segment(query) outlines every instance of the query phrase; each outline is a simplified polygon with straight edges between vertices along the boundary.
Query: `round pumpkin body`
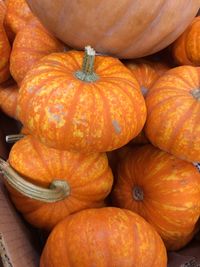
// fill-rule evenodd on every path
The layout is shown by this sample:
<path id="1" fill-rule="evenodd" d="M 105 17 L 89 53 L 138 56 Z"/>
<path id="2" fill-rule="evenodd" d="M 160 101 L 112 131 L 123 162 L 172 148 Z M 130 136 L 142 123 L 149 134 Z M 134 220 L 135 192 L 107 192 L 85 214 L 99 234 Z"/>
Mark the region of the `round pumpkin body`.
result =
<path id="1" fill-rule="evenodd" d="M 130 211 L 117 208 L 112 208 L 93 209 L 84 210 L 69 217 L 56 226 L 50 235 L 46 244 L 41 258 L 40 267 L 86 267 L 90 266 L 107 267 L 132 267 L 136 266 L 149 267 L 166 267 L 167 263 L 166 250 L 160 237 L 150 225 L 138 215 Z"/>
<path id="2" fill-rule="evenodd" d="M 150 224 L 154 226 L 157 231 L 163 239 L 168 250 L 175 250 L 179 249 L 185 245 L 191 240 L 197 229 L 197 222 L 199 217 L 200 203 L 200 174 L 197 169 L 193 164 L 183 161 L 150 145 L 146 145 L 141 147 L 135 148 L 127 154 L 125 159 L 119 165 L 116 182 L 113 190 L 112 197 L 113 204 L 122 208 L 129 209 L 139 214 L 147 220 Z"/>
<path id="3" fill-rule="evenodd" d="M 192 162 L 200 162 L 200 145 L 199 141 L 200 131 L 200 127 L 198 122 L 200 114 L 200 68 L 189 66 L 180 66 L 165 73 L 154 85 L 151 89 L 146 98 L 146 103 L 148 111 L 147 121 L 145 127 L 145 133 L 152 144 L 182 159 Z"/>
<path id="4" fill-rule="evenodd" d="M 140 132 L 146 120 L 146 108 L 144 99 L 140 91 L 138 83 L 130 72 L 118 59 L 109 57 L 97 56 L 95 61 L 94 68 L 96 80 L 89 82 L 80 80 L 77 75 L 81 69 L 81 65 L 83 61 L 83 53 L 76 51 L 70 51 L 65 53 L 57 53 L 49 55 L 40 60 L 38 64 L 30 70 L 23 81 L 19 92 L 18 107 L 18 114 L 21 121 L 28 130 L 45 144 L 56 149 L 71 149 L 86 152 L 100 152 L 109 151 L 120 147 L 126 144 Z"/>
<path id="5" fill-rule="evenodd" d="M 16 82 L 20 85 L 27 72 L 33 67 L 35 63 L 39 61 L 44 56 L 54 52 L 61 52 L 65 50 L 65 46 L 59 41 L 55 38 L 49 33 L 47 31 L 36 18 L 30 20 L 25 27 L 18 32 L 14 41 L 11 55 L 10 60 L 10 71 L 12 75 Z"/>
<path id="6" fill-rule="evenodd" d="M 7 115 L 13 118 L 17 119 L 16 112 L 17 105 L 17 101 L 19 89 L 16 83 L 12 80 L 9 80 L 0 85 L 0 109 Z"/>
<path id="7" fill-rule="evenodd" d="M 38 201 L 25 196 L 15 190 L 11 186 L 7 185 L 11 195 L 12 200 L 17 208 L 28 222 L 40 228 L 47 229 L 51 229 L 61 220 L 70 214 L 87 208 L 104 206 L 104 199 L 109 193 L 111 189 L 113 181 L 112 173 L 108 165 L 107 155 L 95 153 L 86 155 L 74 152 L 62 151 L 47 148 L 31 136 L 29 135 L 14 144 L 9 155 L 9 163 L 14 169 L 28 181 L 35 185 L 46 188 L 51 184 L 53 180 L 62 180 L 67 182 L 70 189 L 68 195 L 65 199 L 52 203 L 47 203 L 42 201 Z"/>
<path id="8" fill-rule="evenodd" d="M 88 44 L 95 48 L 97 52 L 103 53 L 121 58 L 130 58 L 141 57 L 145 55 L 152 54 L 162 49 L 174 41 L 185 29 L 195 16 L 198 11 L 200 4 L 200 0 L 182 0 L 176 1 L 172 0 L 146 1 L 134 0 L 125 0 L 121 1 L 116 4 L 116 0 L 96 0 L 78 1 L 60 0 L 55 2 L 50 0 L 26 0 L 33 11 L 46 27 L 54 33 L 59 39 L 63 41 L 71 47 L 79 49 L 83 49 Z"/>
<path id="9" fill-rule="evenodd" d="M 174 43 L 172 47 L 172 52 L 175 59 L 178 64 L 185 65 L 189 65 L 200 66 L 200 41 L 199 43 L 200 37 L 200 18 L 199 16 L 195 18 L 194 19 L 191 24 L 184 32 Z"/>

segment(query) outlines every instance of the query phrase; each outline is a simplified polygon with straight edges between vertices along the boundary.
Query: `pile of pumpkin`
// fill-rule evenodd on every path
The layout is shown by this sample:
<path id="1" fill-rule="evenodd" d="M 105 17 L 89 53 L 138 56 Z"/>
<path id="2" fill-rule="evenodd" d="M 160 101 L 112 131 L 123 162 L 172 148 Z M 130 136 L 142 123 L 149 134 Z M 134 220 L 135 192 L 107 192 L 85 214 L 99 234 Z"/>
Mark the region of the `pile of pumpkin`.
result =
<path id="1" fill-rule="evenodd" d="M 187 244 L 199 229 L 198 221 L 200 213 L 200 174 L 195 165 L 200 159 L 200 67 L 200 17 L 194 18 L 200 5 L 199 1 L 174 1 L 173 8 L 156 1 L 144 20 L 140 20 L 142 12 L 149 11 L 150 0 L 141 5 L 141 1 L 128 1 L 126 6 L 115 7 L 112 0 L 106 1 L 108 6 L 103 8 L 95 1 L 88 1 L 88 7 L 79 1 L 75 4 L 70 1 L 27 1 L 47 28 L 47 30 L 29 8 L 25 0 L 0 0 L 0 109 L 8 115 L 20 121 L 23 126 L 19 140 L 12 147 L 8 161 L 0 160 L 0 169 L 4 172 L 5 183 L 14 204 L 28 222 L 36 227 L 47 230 L 50 234 L 41 257 L 41 267 L 91 267 L 167 267 L 167 250 L 178 250 Z M 144 59 L 142 56 L 155 53 L 176 40 L 167 50 L 170 58 L 164 62 L 160 53 Z M 112 26 L 102 23 L 109 14 Z M 62 18 L 66 15 L 70 22 L 61 26 Z M 134 23 L 139 22 L 133 25 L 129 16 L 135 16 Z M 85 23 L 81 13 L 89 17 Z M 124 25 L 115 25 L 118 18 Z M 161 29 L 156 34 L 153 25 Z M 136 27 L 132 35 L 131 27 Z M 97 25 L 93 27 L 94 17 Z M 183 15 L 177 9 L 182 8 Z M 186 27 L 185 32 L 177 39 Z M 178 13 L 174 16 L 172 10 Z M 59 3 L 66 3 L 60 7 Z"/>

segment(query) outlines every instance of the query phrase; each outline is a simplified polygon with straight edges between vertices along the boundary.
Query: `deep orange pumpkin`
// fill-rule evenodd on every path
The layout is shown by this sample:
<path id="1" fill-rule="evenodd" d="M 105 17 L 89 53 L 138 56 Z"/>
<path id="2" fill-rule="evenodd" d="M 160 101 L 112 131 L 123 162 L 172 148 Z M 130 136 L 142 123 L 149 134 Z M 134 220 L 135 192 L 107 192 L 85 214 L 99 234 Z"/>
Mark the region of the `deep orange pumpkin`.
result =
<path id="1" fill-rule="evenodd" d="M 7 115 L 13 118 L 17 119 L 16 113 L 17 103 L 18 93 L 19 89 L 16 83 L 12 80 L 9 80 L 0 85 L 0 109 Z"/>
<path id="2" fill-rule="evenodd" d="M 85 210 L 70 216 L 59 224 L 52 232 L 49 237 L 45 247 L 41 258 L 40 267 L 86 267 L 90 266 L 107 267 L 132 267 L 136 266 L 149 267 L 166 267 L 167 263 L 166 250 L 160 237 L 150 225 L 138 215 L 130 211 L 117 208 L 104 208 L 100 209 L 91 209 Z"/>
<path id="3" fill-rule="evenodd" d="M 180 66 L 165 73 L 154 85 L 151 89 L 146 99 L 146 102 L 148 110 L 148 116 L 145 128 L 145 132 L 148 138 L 153 144 L 161 149 L 173 154 L 182 159 L 193 162 L 200 162 L 200 144 L 199 140 L 200 132 L 199 120 L 200 114 L 200 68 L 189 66 Z"/>
<path id="4" fill-rule="evenodd" d="M 5 20 L 4 22 L 5 28 L 10 40 L 13 41 L 17 32 L 23 28 L 27 23 L 30 19 L 34 17 L 29 7 L 26 2 L 26 0 L 7 0 L 7 10 Z"/>
<path id="5" fill-rule="evenodd" d="M 49 33 L 40 23 L 37 18 L 32 18 L 27 25 L 23 27 L 23 29 L 18 32 L 14 41 L 10 61 L 10 71 L 12 75 L 16 82 L 20 85 L 28 70 L 32 68 L 36 62 L 37 62 L 44 56 L 54 52 L 61 52 L 68 49 L 64 45 Z"/>
<path id="6" fill-rule="evenodd" d="M 104 206 L 103 200 L 110 192 L 113 181 L 112 173 L 108 165 L 108 161 L 106 155 L 102 153 L 101 154 L 95 153 L 86 155 L 75 152 L 61 151 L 47 148 L 29 135 L 13 145 L 9 157 L 9 162 L 12 167 L 28 181 L 34 184 L 47 188 L 53 180 L 62 180 L 67 181 L 69 188 L 68 196 L 63 200 L 53 203 L 47 203 L 40 201 L 34 200 L 25 196 L 8 186 L 12 200 L 17 208 L 23 215 L 28 222 L 40 228 L 50 229 L 56 225 L 61 220 L 70 214 L 86 208 L 97 207 Z M 31 193 L 31 189 L 29 193 L 29 196 Z"/>
<path id="7" fill-rule="evenodd" d="M 81 1 L 61 0 L 57 1 L 47 0 L 27 0 L 33 11 L 46 27 L 50 30 L 61 40 L 70 46 L 78 49 L 82 49 L 88 44 L 95 48 L 96 51 L 110 55 L 114 55 L 120 58 L 130 58 L 141 57 L 145 55 L 155 53 L 173 42 L 184 30 L 192 20 L 198 11 L 200 4 L 200 0 L 181 0 L 177 1 L 171 0 L 150 0 L 146 1 L 136 0 L 125 0 L 116 2 L 116 0 L 93 0 Z"/>
<path id="8" fill-rule="evenodd" d="M 178 64 L 185 65 L 193 65 L 200 66 L 200 18 L 199 16 L 195 18 L 191 24 L 184 32 L 174 43 L 172 47 L 172 52 L 175 59 Z"/>
<path id="9" fill-rule="evenodd" d="M 164 241 L 166 246 L 170 250 L 178 250 L 191 240 L 196 230 L 196 224 L 199 218 L 200 204 L 200 174 L 197 169 L 193 164 L 183 161 L 150 145 L 146 145 L 142 147 L 135 148 L 128 152 L 125 159 L 119 165 L 116 183 L 112 194 L 113 204 L 119 207 L 129 209 L 143 216 L 149 223 L 153 225 Z"/>
<path id="10" fill-rule="evenodd" d="M 93 72 L 93 57 L 87 56 L 92 71 L 85 74 L 81 71 L 83 60 L 83 52 L 74 51 L 70 51 L 65 53 L 52 54 L 41 59 L 39 63 L 29 71 L 22 83 L 19 93 L 18 106 L 18 114 L 21 121 L 28 130 L 45 144 L 51 147 L 59 149 L 72 149 L 87 152 L 98 152 L 109 151 L 120 147 L 126 144 L 140 132 L 145 122 L 146 116 L 146 108 L 144 99 L 139 89 L 139 85 L 131 73 L 118 59 L 109 57 L 97 56 L 95 63 Z"/>

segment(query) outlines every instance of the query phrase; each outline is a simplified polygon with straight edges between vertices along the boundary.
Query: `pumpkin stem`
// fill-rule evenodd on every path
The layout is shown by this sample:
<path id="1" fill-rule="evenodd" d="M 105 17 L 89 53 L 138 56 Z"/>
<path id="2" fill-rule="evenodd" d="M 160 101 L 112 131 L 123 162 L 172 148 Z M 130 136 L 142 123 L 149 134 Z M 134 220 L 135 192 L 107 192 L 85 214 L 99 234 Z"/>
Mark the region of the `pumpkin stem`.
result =
<path id="1" fill-rule="evenodd" d="M 63 200 L 70 195 L 70 189 L 69 185 L 66 181 L 60 180 L 55 180 L 50 184 L 49 188 L 43 188 L 35 185 L 23 179 L 9 164 L 9 163 L 0 158 L 0 169 L 6 182 L 13 188 L 20 193 L 25 196 L 35 200 L 40 201 L 47 203 L 52 203 L 57 202 Z"/>
<path id="2" fill-rule="evenodd" d="M 7 135 L 6 138 L 6 142 L 9 143 L 13 143 L 18 141 L 25 137 L 25 135 L 23 134 L 17 134 L 13 135 Z"/>
<path id="3" fill-rule="evenodd" d="M 98 75 L 94 72 L 95 52 L 95 50 L 89 46 L 86 46 L 85 48 L 85 52 L 83 60 L 82 69 L 83 70 L 80 70 L 75 73 L 75 77 L 83 81 L 88 82 L 94 82 L 99 79 Z"/>
<path id="4" fill-rule="evenodd" d="M 137 201 L 142 201 L 144 198 L 144 194 L 143 189 L 139 186 L 134 186 L 133 191 L 133 198 Z"/>
<path id="5" fill-rule="evenodd" d="M 191 91 L 192 96 L 198 100 L 200 101 L 200 89 L 195 89 Z"/>

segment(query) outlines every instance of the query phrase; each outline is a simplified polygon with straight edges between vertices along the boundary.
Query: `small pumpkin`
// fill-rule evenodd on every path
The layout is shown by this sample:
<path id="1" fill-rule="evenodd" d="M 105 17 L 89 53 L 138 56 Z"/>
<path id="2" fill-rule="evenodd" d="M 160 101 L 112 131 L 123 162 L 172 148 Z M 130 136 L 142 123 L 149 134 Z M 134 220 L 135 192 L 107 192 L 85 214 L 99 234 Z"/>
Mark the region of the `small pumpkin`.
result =
<path id="1" fill-rule="evenodd" d="M 198 17 L 200 16 L 196 17 L 180 37 L 173 43 L 172 48 L 172 53 L 177 63 L 181 65 L 193 65 L 200 66 L 200 17 Z"/>
<path id="2" fill-rule="evenodd" d="M 32 18 L 26 26 L 18 32 L 14 41 L 11 55 L 10 60 L 10 71 L 12 75 L 16 82 L 20 85 L 27 72 L 43 57 L 54 52 L 61 52 L 67 49 L 64 45 L 49 33 L 40 23 L 37 18 Z"/>
<path id="3" fill-rule="evenodd" d="M 99 209 L 90 209 L 82 211 L 70 216 L 56 226 L 50 235 L 48 239 L 41 257 L 40 267 L 86 267 L 90 266 L 113 267 L 131 267 L 135 266 L 150 267 L 167 267 L 167 261 L 166 250 L 161 239 L 154 229 L 144 220 L 139 216 L 131 211 L 108 207 Z"/>
<path id="4" fill-rule="evenodd" d="M 27 23 L 28 21 L 34 17 L 34 16 L 31 11 L 25 0 L 7 0 L 6 2 L 7 8 L 7 10 L 4 23 L 6 31 L 9 37 L 9 40 L 13 41 L 17 32 L 23 28 Z"/>
<path id="5" fill-rule="evenodd" d="M 144 146 L 135 148 L 128 152 L 125 158 L 120 162 L 117 174 L 117 179 L 112 194 L 112 201 L 114 205 L 123 208 L 129 209 L 137 213 L 143 217 L 152 225 L 153 225 L 162 238 L 168 250 L 177 250 L 186 245 L 193 237 L 197 229 L 197 222 L 199 218 L 200 204 L 200 174 L 197 169 L 193 164 L 186 162 L 156 148 L 149 144 Z"/>
<path id="6" fill-rule="evenodd" d="M 39 63 L 28 72 L 20 87 L 18 102 L 18 112 L 19 118 L 24 126 L 35 136 L 40 139 L 43 143 L 53 148 L 60 149 L 71 149 L 84 152 L 100 152 L 109 151 L 120 147 L 126 144 L 140 132 L 146 120 L 146 108 L 144 99 L 139 89 L 139 84 L 128 69 L 116 58 L 100 56 L 95 57 L 95 53 L 92 48 L 86 47 L 85 57 L 82 51 L 71 51 L 64 53 L 55 53 L 42 58 Z"/>
<path id="7" fill-rule="evenodd" d="M 7 115 L 13 118 L 17 119 L 16 112 L 17 105 L 17 101 L 19 89 L 16 83 L 12 80 L 8 80 L 0 85 L 0 109 Z"/>
<path id="8" fill-rule="evenodd" d="M 27 221 L 37 227 L 50 230 L 61 220 L 70 214 L 86 208 L 99 207 L 104 206 L 104 199 L 110 193 L 113 181 L 112 173 L 108 165 L 108 161 L 106 155 L 102 153 L 101 154 L 95 153 L 86 155 L 76 152 L 62 151 L 48 148 L 29 135 L 14 144 L 9 155 L 8 163 L 12 166 L 11 170 L 8 164 L 1 160 L 0 163 L 0 169 L 3 169 L 7 182 L 6 184 L 16 208 L 21 212 Z M 23 176 L 24 180 L 19 175 Z M 51 185 L 50 189 L 47 188 Z"/>
<path id="9" fill-rule="evenodd" d="M 200 162 L 200 144 L 199 139 L 200 133 L 200 129 L 198 121 L 200 114 L 200 68 L 189 66 L 181 66 L 170 70 L 163 75 L 154 85 L 151 89 L 146 98 L 146 103 L 148 111 L 147 120 L 145 126 L 145 134 L 152 144 L 167 152 L 171 153 L 180 158 L 192 162 Z"/>

